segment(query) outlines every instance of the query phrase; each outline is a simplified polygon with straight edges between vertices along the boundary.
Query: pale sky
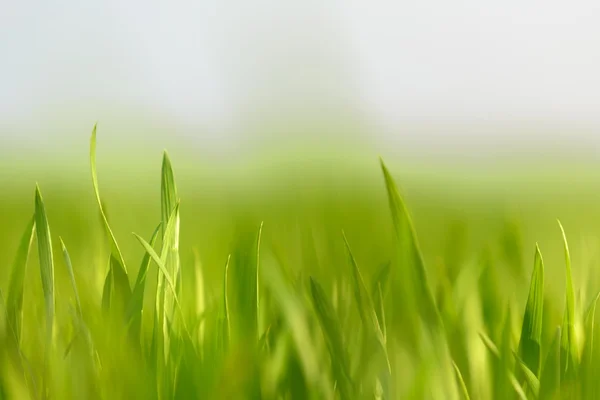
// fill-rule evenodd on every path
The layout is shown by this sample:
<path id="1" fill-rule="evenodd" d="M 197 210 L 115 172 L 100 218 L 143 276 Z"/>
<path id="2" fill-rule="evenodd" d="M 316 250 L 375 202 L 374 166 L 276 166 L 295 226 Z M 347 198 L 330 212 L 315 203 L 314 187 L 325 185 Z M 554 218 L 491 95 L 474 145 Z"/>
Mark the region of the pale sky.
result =
<path id="1" fill-rule="evenodd" d="M 483 144 L 528 139 L 533 141 L 556 134 L 556 140 L 568 141 L 575 137 L 600 146 L 600 3 L 593 1 L 519 1 L 515 0 L 397 1 L 216 1 L 28 0 L 18 1 L 2 0 L 0 8 L 0 144 L 10 144 L 22 138 L 48 140 L 58 134 L 89 128 L 97 120 L 115 128 L 126 114 L 134 124 L 143 119 L 158 118 L 188 127 L 180 132 L 209 146 L 237 140 L 245 132 L 237 127 L 295 116 L 297 122 L 314 117 L 344 118 L 349 115 L 374 124 L 373 140 L 397 145 L 411 143 L 426 147 L 468 139 Z"/>

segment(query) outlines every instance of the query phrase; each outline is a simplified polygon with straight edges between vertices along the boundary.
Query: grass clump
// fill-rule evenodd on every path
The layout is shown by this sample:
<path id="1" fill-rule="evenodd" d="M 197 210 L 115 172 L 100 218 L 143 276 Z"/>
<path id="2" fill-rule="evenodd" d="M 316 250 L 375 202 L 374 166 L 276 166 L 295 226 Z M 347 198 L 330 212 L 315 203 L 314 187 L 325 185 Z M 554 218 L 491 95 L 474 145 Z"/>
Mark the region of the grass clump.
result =
<path id="1" fill-rule="evenodd" d="M 133 281 L 100 197 L 96 163 L 96 126 L 90 141 L 91 180 L 102 229 L 88 228 L 89 243 L 63 241 L 64 231 L 58 238 L 65 268 L 55 266 L 51 226 L 40 188 L 36 186 L 33 213 L 18 243 L 0 309 L 0 398 L 157 398 L 367 399 L 426 398 L 452 399 L 507 398 L 592 398 L 599 388 L 595 378 L 600 361 L 595 339 L 595 309 L 600 292 L 582 308 L 585 298 L 575 287 L 567 237 L 560 221 L 566 274 L 564 301 L 556 301 L 555 293 L 547 290 L 547 271 L 537 243 L 531 272 L 519 264 L 521 240 L 513 225 L 495 244 L 500 253 L 456 248 L 465 240 L 450 241 L 449 263 L 428 263 L 408 208 L 389 169 L 380 161 L 388 204 L 387 225 L 381 225 L 378 232 L 350 229 L 336 222 L 324 227 L 303 222 L 299 235 L 285 235 L 274 219 L 248 218 L 238 221 L 230 246 L 212 266 L 201 262 L 197 251 L 192 263 L 181 245 L 186 218 L 183 210 L 195 205 L 180 197 L 170 157 L 164 152 L 160 177 L 160 212 L 152 222 L 153 232 L 145 238 L 135 232 L 132 239 L 141 245 L 142 255 Z M 528 293 L 511 293 L 510 287 L 518 287 L 518 277 L 530 275 Z M 27 273 L 27 264 L 38 263 L 41 279 Z M 29 260 L 34 237 L 38 255 Z M 96 291 L 91 276 L 103 276 Z M 291 236 L 294 244 L 281 245 Z"/>

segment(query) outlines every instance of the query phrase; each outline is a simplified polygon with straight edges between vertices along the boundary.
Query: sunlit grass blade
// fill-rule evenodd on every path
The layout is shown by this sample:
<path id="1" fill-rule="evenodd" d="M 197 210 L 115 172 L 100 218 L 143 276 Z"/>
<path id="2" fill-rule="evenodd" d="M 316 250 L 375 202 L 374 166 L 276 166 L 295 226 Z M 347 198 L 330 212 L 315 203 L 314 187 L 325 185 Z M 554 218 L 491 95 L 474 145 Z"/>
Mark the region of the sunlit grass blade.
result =
<path id="1" fill-rule="evenodd" d="M 541 365 L 541 351 L 542 325 L 544 294 L 544 266 L 542 256 L 538 246 L 536 245 L 534 264 L 527 303 L 523 319 L 519 347 L 519 354 L 526 366 L 538 377 Z"/>
<path id="2" fill-rule="evenodd" d="M 459 368 L 454 361 L 452 363 L 456 374 L 459 385 L 463 399 L 466 400 L 470 400 L 470 397 L 465 383 L 461 372 Z"/>
<path id="3" fill-rule="evenodd" d="M 76 304 L 76 308 L 78 316 L 81 317 L 82 313 L 81 303 L 79 293 L 77 287 L 71 260 L 70 256 L 62 238 L 59 237 L 60 242 L 66 267 L 67 267 L 67 271 L 69 275 L 70 282 L 75 296 Z"/>
<path id="4" fill-rule="evenodd" d="M 23 299 L 24 281 L 29 253 L 34 236 L 35 222 L 35 215 L 30 221 L 22 235 L 16 255 L 12 265 L 6 303 L 7 322 L 13 335 L 18 345 L 21 339 L 21 332 L 23 313 Z"/>
<path id="5" fill-rule="evenodd" d="M 231 259 L 229 280 L 232 290 L 237 295 L 230 297 L 231 335 L 231 340 L 237 344 L 241 341 L 256 342 L 260 336 L 259 331 L 259 273 L 259 251 L 262 232 L 262 223 L 257 229 L 253 226 L 242 226 L 236 236 Z"/>
<path id="6" fill-rule="evenodd" d="M 264 222 L 261 222 L 258 232 L 257 236 L 256 247 L 256 272 L 255 276 L 256 282 L 256 307 L 257 329 L 257 337 L 261 337 L 260 314 L 260 249 L 261 245 L 262 233 Z"/>
<path id="7" fill-rule="evenodd" d="M 342 234 L 350 262 L 352 270 L 354 292 L 359 312 L 360 317 L 366 330 L 376 338 L 380 346 L 386 361 L 389 373 L 391 373 L 391 367 L 386 344 L 386 339 L 383 332 L 382 327 L 374 307 L 374 304 L 370 296 L 359 268 L 344 232 Z"/>
<path id="8" fill-rule="evenodd" d="M 562 236 L 564 247 L 566 270 L 566 296 L 561 343 L 561 360 L 563 363 L 563 371 L 566 378 L 575 377 L 579 364 L 579 359 L 578 344 L 575 335 L 575 298 L 572 278 L 571 259 L 567 239 L 562 224 L 558 221 Z"/>
<path id="9" fill-rule="evenodd" d="M 228 295 L 228 282 L 229 268 L 231 257 L 231 255 L 229 255 L 226 262 L 223 275 L 223 305 L 222 314 L 221 318 L 222 324 L 221 330 L 222 334 L 220 347 L 224 353 L 228 350 L 229 345 L 231 328 L 230 321 L 230 317 Z"/>
<path id="10" fill-rule="evenodd" d="M 126 266 L 123 257 L 118 245 L 115 237 L 109 225 L 107 217 L 104 211 L 103 206 L 99 192 L 96 163 L 96 135 L 97 125 L 94 125 L 90 142 L 90 158 L 92 178 L 94 191 L 105 229 L 109 237 L 111 249 L 110 273 L 112 284 L 105 282 L 105 292 L 112 293 L 112 289 L 116 291 L 116 295 L 119 300 L 121 307 L 125 307 L 128 302 L 131 295 L 131 291 Z M 103 300 L 104 305 L 108 303 Z M 108 298 L 112 298 L 111 294 Z"/>
<path id="11" fill-rule="evenodd" d="M 554 337 L 546 356 L 542 370 L 540 380 L 540 391 L 539 393 L 540 399 L 555 399 L 559 398 L 561 382 L 561 328 L 557 327 Z"/>
<path id="12" fill-rule="evenodd" d="M 331 355 L 333 373 L 340 391 L 341 398 L 350 398 L 353 393 L 350 377 L 350 371 L 348 357 L 343 338 L 338 317 L 320 285 L 310 276 L 310 285 L 313 304 Z"/>
<path id="13" fill-rule="evenodd" d="M 381 168 L 383 173 L 388 196 L 389 205 L 396 237 L 401 264 L 409 266 L 413 278 L 410 283 L 414 288 L 418 297 L 418 304 L 421 311 L 421 315 L 429 326 L 435 329 L 441 328 L 441 319 L 429 283 L 423 260 L 412 221 L 404 202 L 392 177 L 382 159 L 380 159 Z"/>
<path id="14" fill-rule="evenodd" d="M 50 230 L 43 200 L 38 186 L 36 186 L 35 201 L 35 223 L 38 246 L 39 262 L 46 314 L 47 347 L 51 344 L 53 332 L 55 305 L 54 276 L 54 266 L 51 237 Z"/>
<path id="15" fill-rule="evenodd" d="M 141 315 L 143 307 L 144 294 L 145 290 L 147 273 L 151 260 L 150 255 L 146 252 L 143 257 L 132 293 L 127 312 L 127 319 L 131 326 L 134 337 L 139 338 L 141 320 Z M 155 229 L 151 236 L 150 243 L 149 241 L 150 246 L 154 247 L 156 241 L 162 224 L 159 224 Z"/>
<path id="16" fill-rule="evenodd" d="M 534 373 L 517 354 L 515 354 L 517 367 L 524 377 L 527 384 L 527 387 L 533 394 L 536 399 L 539 396 L 540 384 L 539 380 Z"/>
<path id="17" fill-rule="evenodd" d="M 332 387 L 322 374 L 317 351 L 314 345 L 311 333 L 306 316 L 306 312 L 301 302 L 295 294 L 289 284 L 283 277 L 280 271 L 272 265 L 271 267 L 261 269 L 261 275 L 264 279 L 266 287 L 268 287 L 272 293 L 290 330 L 298 357 L 300 361 L 304 375 L 308 384 L 315 389 L 320 389 L 321 395 L 316 397 L 323 398 L 332 398 Z"/>

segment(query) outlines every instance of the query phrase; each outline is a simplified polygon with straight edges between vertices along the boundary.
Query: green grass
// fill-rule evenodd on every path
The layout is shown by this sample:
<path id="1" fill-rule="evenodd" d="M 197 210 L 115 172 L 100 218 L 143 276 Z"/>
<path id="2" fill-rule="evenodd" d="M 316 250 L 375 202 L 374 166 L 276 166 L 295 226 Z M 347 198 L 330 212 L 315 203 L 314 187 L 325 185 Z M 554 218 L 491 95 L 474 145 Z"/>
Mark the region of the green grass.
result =
<path id="1" fill-rule="evenodd" d="M 249 206 L 256 198 L 217 200 L 209 206 L 176 180 L 176 166 L 165 151 L 154 194 L 109 192 L 106 198 L 100 195 L 96 155 L 96 126 L 89 141 L 93 197 L 55 189 L 46 197 L 37 185 L 32 209 L 18 205 L 24 212 L 0 214 L 3 226 L 0 258 L 13 260 L 5 270 L 0 269 L 0 398 L 110 399 L 131 398 L 395 399 L 404 398 L 474 399 L 491 398 L 593 398 L 598 391 L 600 358 L 595 329 L 595 313 L 600 287 L 594 267 L 599 259 L 577 239 L 576 224 L 562 224 L 544 212 L 521 221 L 505 221 L 495 205 L 465 211 L 444 197 L 436 208 L 426 201 L 410 203 L 402 194 L 392 172 L 382 160 L 378 186 L 333 185 L 321 194 L 263 203 L 263 207 Z M 266 191 L 257 196 L 267 198 L 272 194 Z M 533 228 L 541 220 L 543 230 Z"/>

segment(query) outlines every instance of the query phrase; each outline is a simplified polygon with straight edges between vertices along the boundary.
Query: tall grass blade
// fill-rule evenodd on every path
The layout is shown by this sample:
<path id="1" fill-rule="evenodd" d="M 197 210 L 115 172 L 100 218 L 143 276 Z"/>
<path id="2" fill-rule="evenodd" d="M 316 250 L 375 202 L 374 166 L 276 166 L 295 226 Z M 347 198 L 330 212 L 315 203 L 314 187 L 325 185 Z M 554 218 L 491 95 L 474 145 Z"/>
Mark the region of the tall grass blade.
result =
<path id="1" fill-rule="evenodd" d="M 38 186 L 36 184 L 35 201 L 35 221 L 41 278 L 46 314 L 47 347 L 52 343 L 55 306 L 54 277 L 54 267 L 52 247 L 50 230 L 43 200 Z"/>
<path id="2" fill-rule="evenodd" d="M 132 293 L 127 312 L 127 320 L 131 325 L 132 333 L 134 337 L 139 338 L 141 323 L 142 312 L 147 273 L 151 260 L 150 255 L 146 252 L 143 257 Z M 151 236 L 149 246 L 154 247 L 156 241 L 162 224 L 159 224 L 155 229 Z"/>
<path id="3" fill-rule="evenodd" d="M 537 376 L 539 375 L 541 364 L 542 319 L 543 315 L 544 291 L 544 267 L 542 255 L 536 243 L 533 272 L 532 273 L 528 299 L 523 320 L 519 348 L 519 355 L 527 367 Z"/>
<path id="4" fill-rule="evenodd" d="M 391 366 L 387 350 L 386 339 L 380 322 L 375 311 L 374 304 L 370 296 L 358 266 L 344 232 L 342 234 L 351 265 L 352 270 L 354 293 L 357 304 L 360 317 L 365 328 L 377 341 L 385 358 L 389 372 L 391 373 Z"/>
<path id="5" fill-rule="evenodd" d="M 525 363 L 522 359 L 515 354 L 516 359 L 516 363 L 518 368 L 524 377 L 528 389 L 534 396 L 536 398 L 538 397 L 540 388 L 540 384 L 539 380 L 535 374 Z"/>
<path id="6" fill-rule="evenodd" d="M 96 163 L 96 137 L 97 125 L 94 125 L 90 142 L 90 158 L 92 178 L 94 191 L 104 225 L 104 227 L 109 237 L 111 249 L 110 266 L 110 271 L 108 275 L 111 282 L 105 282 L 104 289 L 104 293 L 108 295 L 108 299 L 112 298 L 112 293 L 114 289 L 120 307 L 125 307 L 129 301 L 131 294 L 131 290 L 128 278 L 128 275 L 125 263 L 115 237 L 109 225 L 107 217 L 105 213 L 99 192 Z M 103 295 L 103 300 L 103 304 L 111 304 L 109 300 L 104 300 L 107 296 Z"/>
<path id="7" fill-rule="evenodd" d="M 426 325 L 435 329 L 441 328 L 441 318 L 434 300 L 433 293 L 430 287 L 422 256 L 417 239 L 413 224 L 403 200 L 399 193 L 397 186 L 382 159 L 380 159 L 381 168 L 383 173 L 386 187 L 388 195 L 388 199 L 400 257 L 402 261 L 401 265 L 406 265 L 410 268 L 411 274 L 411 280 L 410 285 L 415 288 L 419 306 Z"/>
<path id="8" fill-rule="evenodd" d="M 561 343 L 561 361 L 563 361 L 563 370 L 565 377 L 570 378 L 575 376 L 579 365 L 579 357 L 578 344 L 575 335 L 575 299 L 572 278 L 571 259 L 566 235 L 563 227 L 559 220 L 558 222 L 561 231 L 564 247 L 566 270 L 566 300 Z"/>
<path id="9" fill-rule="evenodd" d="M 557 326 L 554 337 L 546 356 L 542 370 L 540 380 L 540 391 L 539 393 L 540 399 L 558 399 L 560 394 L 561 378 L 561 328 Z"/>
<path id="10" fill-rule="evenodd" d="M 455 371 L 463 399 L 466 400 L 470 400 L 470 397 L 465 383 L 461 372 L 459 368 L 454 361 L 452 363 Z"/>
<path id="11" fill-rule="evenodd" d="M 70 282 L 75 296 L 76 304 L 76 309 L 77 313 L 80 318 L 82 317 L 82 311 L 80 298 L 75 279 L 74 273 L 70 256 L 62 238 L 60 236 L 59 239 L 63 255 L 69 276 Z"/>
<path id="12" fill-rule="evenodd" d="M 35 215 L 30 221 L 25 229 L 21 238 L 15 258 L 13 262 L 10 277 L 6 303 L 7 322 L 14 336 L 17 345 L 20 345 L 23 314 L 23 299 L 24 281 L 29 253 L 34 236 L 35 222 Z"/>
<path id="13" fill-rule="evenodd" d="M 310 285 L 313 304 L 323 333 L 325 337 L 332 361 L 333 374 L 337 382 L 340 392 L 341 398 L 346 399 L 351 398 L 353 394 L 353 390 L 350 378 L 350 369 L 347 351 L 344 345 L 343 337 L 338 317 L 320 285 L 310 276 Z"/>

